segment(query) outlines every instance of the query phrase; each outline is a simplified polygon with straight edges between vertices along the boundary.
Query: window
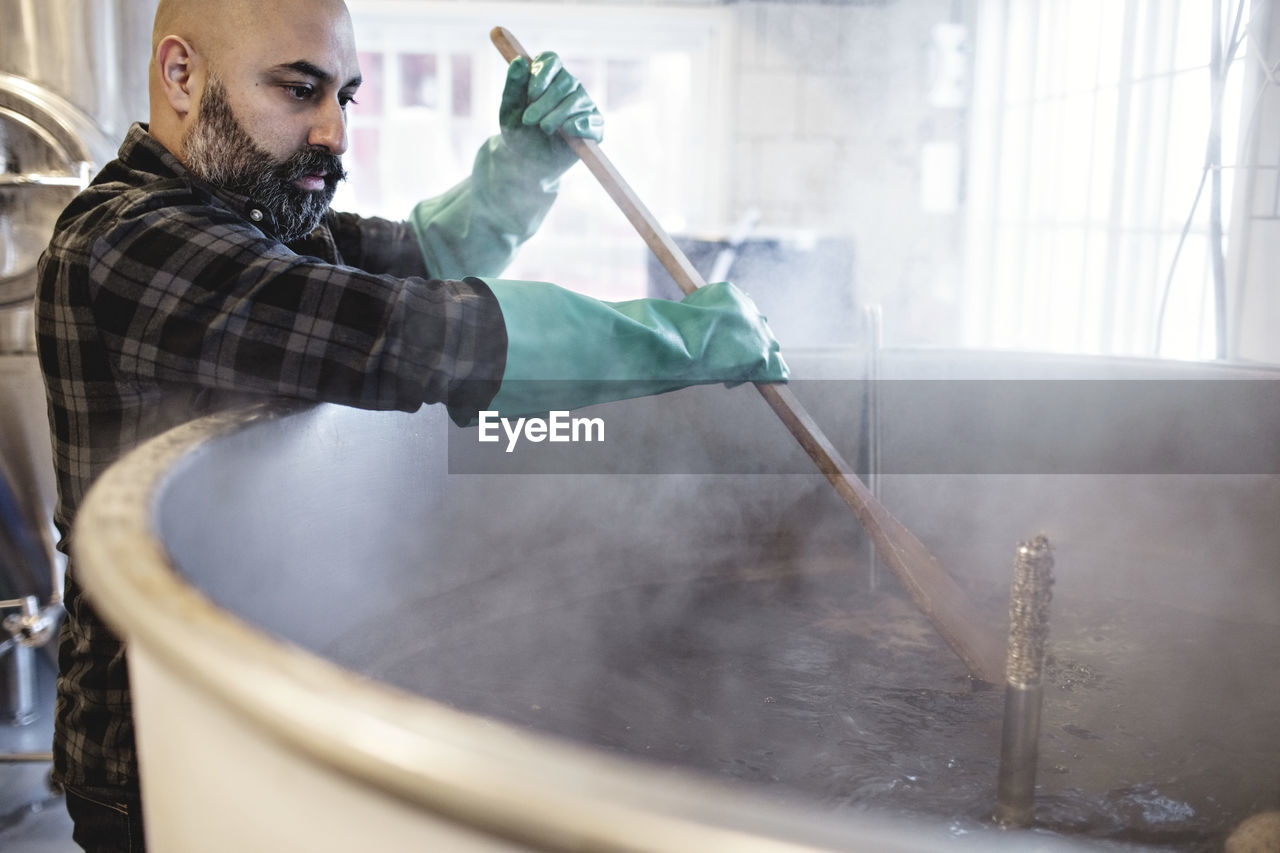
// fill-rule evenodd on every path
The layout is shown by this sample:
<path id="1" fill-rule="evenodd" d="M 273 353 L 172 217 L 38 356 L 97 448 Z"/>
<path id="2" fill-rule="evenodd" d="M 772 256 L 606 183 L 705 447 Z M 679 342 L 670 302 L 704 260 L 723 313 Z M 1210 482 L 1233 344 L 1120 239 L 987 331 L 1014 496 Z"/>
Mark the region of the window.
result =
<path id="1" fill-rule="evenodd" d="M 1225 288 L 1221 263 L 1226 239 L 1215 239 L 1216 228 L 1228 229 L 1232 187 L 1231 171 L 1245 122 L 1241 107 L 1249 4 L 1246 0 L 982 0 L 978 7 L 969 187 L 965 336 L 970 345 L 1085 353 L 1210 358 L 1220 354 L 1215 295 Z M 1207 167 L 1206 153 L 1211 127 L 1221 132 L 1221 157 Z M 1221 79 L 1220 119 L 1212 115 L 1211 86 Z"/>
<path id="2" fill-rule="evenodd" d="M 497 113 L 507 66 L 487 37 L 496 23 L 508 27 L 532 53 L 553 49 L 586 87 L 607 118 L 604 151 L 669 232 L 722 220 L 724 174 L 712 152 L 723 147 L 722 107 L 725 12 L 713 9 L 671 9 L 658 16 L 641 9 L 568 4 L 546 5 L 351 0 L 364 84 L 350 113 L 349 180 L 340 188 L 335 207 L 368 215 L 403 218 L 418 200 L 443 192 L 470 173 L 473 156 L 485 139 L 498 132 Z M 605 299 L 633 298 L 647 293 L 648 250 L 585 167 L 575 166 L 562 181 L 560 198 L 540 230 L 503 275 L 513 278 L 548 280 Z"/>

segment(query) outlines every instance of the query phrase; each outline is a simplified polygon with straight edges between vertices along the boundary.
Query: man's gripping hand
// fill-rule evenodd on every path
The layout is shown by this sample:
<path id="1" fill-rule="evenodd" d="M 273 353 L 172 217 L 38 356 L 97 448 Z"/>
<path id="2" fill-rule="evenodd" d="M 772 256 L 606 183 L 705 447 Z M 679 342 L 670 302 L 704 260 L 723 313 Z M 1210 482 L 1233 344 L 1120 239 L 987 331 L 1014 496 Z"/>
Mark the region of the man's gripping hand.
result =
<path id="1" fill-rule="evenodd" d="M 499 112 L 499 120 L 503 142 L 531 169 L 536 170 L 545 178 L 556 178 L 578 159 L 571 148 L 557 133 L 600 141 L 603 137 L 603 117 L 577 78 L 565 70 L 557 53 L 544 51 L 530 61 L 522 57 L 515 58 L 509 66 Z"/>

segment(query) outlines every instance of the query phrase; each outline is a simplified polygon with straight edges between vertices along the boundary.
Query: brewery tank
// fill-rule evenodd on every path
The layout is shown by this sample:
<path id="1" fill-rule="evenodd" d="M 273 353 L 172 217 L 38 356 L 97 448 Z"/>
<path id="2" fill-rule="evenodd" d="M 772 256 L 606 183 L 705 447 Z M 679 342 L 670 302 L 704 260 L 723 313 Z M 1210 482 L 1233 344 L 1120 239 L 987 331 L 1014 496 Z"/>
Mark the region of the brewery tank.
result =
<path id="1" fill-rule="evenodd" d="M 0 0 L 0 205 L 0 618 L 12 617 L 0 639 L 0 665 L 12 670 L 19 656 L 42 644 L 52 654 L 49 630 L 31 630 L 57 620 L 63 559 L 56 551 L 52 518 L 55 496 L 43 385 L 35 355 L 33 306 L 37 263 L 60 211 L 111 157 L 130 122 L 146 119 L 146 73 L 154 0 Z M 0 681 L 0 716 L 19 722 L 34 716 L 32 686 L 28 678 L 8 671 Z"/>
<path id="2" fill-rule="evenodd" d="M 1231 827 L 1276 799 L 1275 668 L 1280 459 L 1266 429 L 1280 416 L 1275 370 L 1218 365 L 969 352 L 885 351 L 878 382 L 883 500 L 970 592 L 992 631 L 1007 623 L 1010 559 L 1017 541 L 1044 532 L 1056 553 L 1034 829 L 1004 832 L 992 826 L 1002 694 L 976 684 L 889 576 L 873 586 L 858 523 L 750 387 L 694 389 L 582 410 L 606 424 L 602 444 L 524 444 L 511 454 L 452 424 L 438 405 L 410 414 L 272 403 L 191 423 L 142 446 L 100 478 L 80 511 L 74 552 L 83 583 L 128 641 L 150 838 L 167 849 L 348 849 L 376 838 L 378 849 L 879 850 L 1218 850 Z M 860 459 L 869 389 L 856 354 L 792 352 L 792 388 L 848 459 Z"/>

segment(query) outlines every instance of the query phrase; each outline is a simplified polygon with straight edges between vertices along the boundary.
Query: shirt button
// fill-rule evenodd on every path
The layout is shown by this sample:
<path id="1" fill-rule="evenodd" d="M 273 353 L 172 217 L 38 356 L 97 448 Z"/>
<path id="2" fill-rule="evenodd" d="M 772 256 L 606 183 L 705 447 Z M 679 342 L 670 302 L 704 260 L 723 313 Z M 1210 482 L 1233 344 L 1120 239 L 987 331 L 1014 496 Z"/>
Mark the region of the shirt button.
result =
<path id="1" fill-rule="evenodd" d="M 265 216 L 261 210 L 255 208 L 250 210 L 249 217 L 253 222 L 261 222 Z"/>

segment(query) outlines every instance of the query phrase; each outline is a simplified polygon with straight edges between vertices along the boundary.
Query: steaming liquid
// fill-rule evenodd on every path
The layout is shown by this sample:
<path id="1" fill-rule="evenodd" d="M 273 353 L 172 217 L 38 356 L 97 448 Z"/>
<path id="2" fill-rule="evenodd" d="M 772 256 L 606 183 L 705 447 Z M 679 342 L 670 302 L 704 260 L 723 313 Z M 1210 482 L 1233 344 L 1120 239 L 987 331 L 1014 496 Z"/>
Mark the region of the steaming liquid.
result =
<path id="1" fill-rule="evenodd" d="M 690 564 L 667 574 L 687 581 L 647 582 L 645 572 L 595 572 L 615 579 L 604 587 L 564 582 L 554 595 L 498 605 L 471 589 L 411 602 L 328 651 L 363 672 L 462 709 L 650 761 L 759 787 L 765 792 L 819 803 L 828 808 L 946 819 L 958 835 L 989 821 L 994 804 L 1004 692 L 975 684 L 917 609 L 895 590 L 875 592 L 841 560 L 807 559 L 803 565 L 708 566 L 706 555 L 690 555 Z M 1124 602 L 1074 602 L 1059 589 L 1051 617 L 1037 781 L 1036 828 L 1111 847 L 1210 852 L 1246 816 L 1280 802 L 1280 641 L 1273 626 L 1236 624 Z M 993 590 L 984 607 L 1002 613 L 1007 590 Z"/>

